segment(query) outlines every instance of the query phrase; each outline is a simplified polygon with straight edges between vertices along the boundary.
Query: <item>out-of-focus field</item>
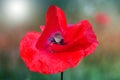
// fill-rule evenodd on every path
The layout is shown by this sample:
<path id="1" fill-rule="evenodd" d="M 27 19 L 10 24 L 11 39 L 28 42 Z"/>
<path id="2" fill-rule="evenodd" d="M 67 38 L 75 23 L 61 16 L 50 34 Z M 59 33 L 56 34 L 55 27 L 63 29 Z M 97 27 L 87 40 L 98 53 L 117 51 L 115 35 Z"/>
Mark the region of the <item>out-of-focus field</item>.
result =
<path id="1" fill-rule="evenodd" d="M 119 0 L 114 1 L 114 0 L 85 0 L 49 0 L 51 1 L 45 0 L 39 0 L 41 1 L 33 0 L 35 1 L 30 0 L 30 1 L 25 0 L 22 2 L 26 1 L 27 4 L 28 2 L 28 12 L 26 7 L 26 13 L 27 11 L 26 15 L 21 14 L 17 15 L 17 17 L 13 15 L 11 17 L 12 8 L 8 7 L 6 10 L 5 5 L 11 4 L 10 0 L 1 0 L 0 3 L 0 80 L 59 80 L 60 78 L 60 74 L 49 75 L 45 75 L 38 73 L 34 73 L 28 70 L 23 62 L 20 58 L 19 47 L 19 43 L 22 37 L 29 31 L 38 31 L 40 32 L 39 26 L 45 24 L 45 16 L 47 8 L 52 4 L 56 5 L 63 9 L 66 15 L 68 24 L 69 23 L 76 23 L 80 21 L 80 20 L 87 19 L 90 21 L 97 36 L 99 41 L 99 45 L 96 50 L 93 54 L 83 59 L 75 68 L 69 69 L 64 72 L 64 80 L 120 80 L 120 4 L 119 6 L 120 2 Z M 95 15 L 99 14 L 97 13 L 103 13 L 108 18 L 108 22 L 104 24 L 100 23 L 96 19 Z M 17 12 L 19 12 L 20 7 L 18 7 Z M 19 19 L 18 16 L 22 16 Z"/>

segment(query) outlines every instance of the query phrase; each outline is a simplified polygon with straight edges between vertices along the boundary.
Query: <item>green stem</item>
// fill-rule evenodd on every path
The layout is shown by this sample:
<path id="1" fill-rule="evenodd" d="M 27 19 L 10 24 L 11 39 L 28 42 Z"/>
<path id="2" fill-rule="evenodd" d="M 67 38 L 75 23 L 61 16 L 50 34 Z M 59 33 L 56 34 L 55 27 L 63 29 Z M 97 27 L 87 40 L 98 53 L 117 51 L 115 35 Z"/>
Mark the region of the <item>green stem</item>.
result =
<path id="1" fill-rule="evenodd" d="M 61 72 L 61 80 L 63 80 L 63 72 Z"/>

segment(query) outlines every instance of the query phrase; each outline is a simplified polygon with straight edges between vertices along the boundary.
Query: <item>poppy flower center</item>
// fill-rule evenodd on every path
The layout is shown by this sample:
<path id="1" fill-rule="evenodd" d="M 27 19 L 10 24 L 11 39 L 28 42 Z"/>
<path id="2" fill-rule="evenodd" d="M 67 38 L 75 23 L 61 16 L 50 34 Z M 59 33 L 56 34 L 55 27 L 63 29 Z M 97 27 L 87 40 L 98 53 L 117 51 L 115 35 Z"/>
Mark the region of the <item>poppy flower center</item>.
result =
<path id="1" fill-rule="evenodd" d="M 55 33 L 50 39 L 50 41 L 51 43 L 63 45 L 64 44 L 64 40 L 61 34 L 59 33 Z"/>

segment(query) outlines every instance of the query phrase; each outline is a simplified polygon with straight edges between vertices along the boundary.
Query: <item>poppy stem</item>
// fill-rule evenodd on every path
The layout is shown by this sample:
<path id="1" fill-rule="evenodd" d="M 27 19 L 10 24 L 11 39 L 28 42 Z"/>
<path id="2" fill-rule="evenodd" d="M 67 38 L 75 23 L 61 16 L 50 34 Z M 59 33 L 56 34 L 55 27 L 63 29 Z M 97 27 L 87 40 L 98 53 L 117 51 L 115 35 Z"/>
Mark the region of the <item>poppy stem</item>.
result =
<path id="1" fill-rule="evenodd" d="M 61 72 L 61 80 L 63 80 L 63 72 Z"/>

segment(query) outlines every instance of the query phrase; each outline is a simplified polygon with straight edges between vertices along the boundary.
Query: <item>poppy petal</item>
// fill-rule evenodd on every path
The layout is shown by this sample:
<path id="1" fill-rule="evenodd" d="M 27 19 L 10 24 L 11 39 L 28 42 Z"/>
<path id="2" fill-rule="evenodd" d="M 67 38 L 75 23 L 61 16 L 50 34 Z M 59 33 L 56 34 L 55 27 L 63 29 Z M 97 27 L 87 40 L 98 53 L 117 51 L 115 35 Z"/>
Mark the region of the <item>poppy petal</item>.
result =
<path id="1" fill-rule="evenodd" d="M 66 19 L 63 11 L 59 8 L 53 5 L 51 5 L 48 10 L 47 12 L 46 19 L 46 29 L 50 31 L 48 32 L 52 32 L 52 30 L 55 31 L 59 29 L 60 29 L 60 31 L 64 32 L 65 31 L 67 27 L 65 26 L 67 26 L 66 21 Z"/>
<path id="2" fill-rule="evenodd" d="M 37 55 L 37 51 L 36 53 L 35 48 L 36 42 L 35 41 L 39 38 L 40 34 L 41 33 L 35 32 L 28 32 L 23 38 L 20 43 L 20 55 L 24 62 L 26 63 L 27 67 L 31 69 L 30 67 L 32 66 L 34 61 L 32 61 L 36 59 L 35 55 Z M 35 68 L 31 70 L 34 71 L 36 72 L 38 70 Z"/>
<path id="3" fill-rule="evenodd" d="M 47 45 L 48 43 L 49 45 L 49 41 L 48 41 L 51 35 L 52 35 L 56 32 L 60 32 L 63 36 L 67 28 L 66 25 L 66 19 L 63 11 L 59 8 L 53 5 L 51 5 L 48 9 L 46 17 L 46 23 L 45 28 L 41 35 L 41 36 L 38 41 L 38 44 L 36 46 L 40 48 L 42 46 L 43 47 Z"/>
<path id="4" fill-rule="evenodd" d="M 65 37 L 66 44 L 64 45 L 52 44 L 51 46 L 52 50 L 56 51 L 57 52 L 67 51 L 80 50 L 84 50 L 85 52 L 85 56 L 86 56 L 91 53 L 93 52 L 96 47 L 98 43 L 98 40 L 97 42 L 96 37 L 92 29 L 92 27 L 90 23 L 86 20 L 84 20 L 78 23 L 79 24 L 74 25 L 67 30 L 69 32 L 66 32 L 67 34 Z M 69 38 L 68 36 L 69 33 Z M 73 30 L 75 31 L 72 31 Z M 68 41 L 70 42 L 67 42 Z"/>
<path id="5" fill-rule="evenodd" d="M 86 56 L 93 52 L 98 44 L 98 43 L 95 33 L 93 32 L 92 25 L 87 21 L 89 20 L 84 20 L 79 23 L 78 24 L 82 23 L 82 24 L 81 28 L 83 25 L 83 27 L 82 31 L 79 32 L 78 37 L 75 38 L 78 39 L 78 40 L 77 44 L 81 45 L 79 46 L 83 48 L 85 52 L 85 56 Z M 78 48 L 79 48 L 79 47 L 78 46 Z"/>
<path id="6" fill-rule="evenodd" d="M 40 37 L 40 33 L 34 32 L 28 32 L 21 41 L 20 46 L 20 53 L 21 53 L 20 55 L 23 60 L 26 64 L 27 66 L 31 71 L 38 72 L 45 74 L 50 74 L 54 73 L 63 72 L 65 69 L 70 68 L 71 68 L 77 65 L 79 61 L 83 58 L 83 51 L 80 50 L 71 52 L 67 51 L 69 52 L 56 53 L 52 53 L 46 50 L 38 50 L 35 46 L 36 43 L 38 38 Z"/>

